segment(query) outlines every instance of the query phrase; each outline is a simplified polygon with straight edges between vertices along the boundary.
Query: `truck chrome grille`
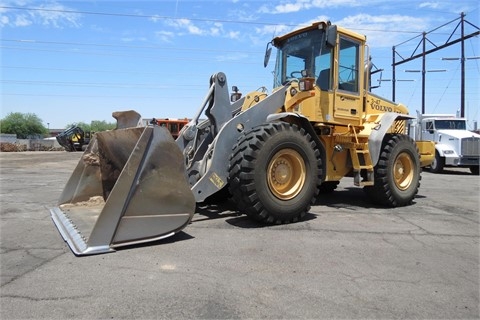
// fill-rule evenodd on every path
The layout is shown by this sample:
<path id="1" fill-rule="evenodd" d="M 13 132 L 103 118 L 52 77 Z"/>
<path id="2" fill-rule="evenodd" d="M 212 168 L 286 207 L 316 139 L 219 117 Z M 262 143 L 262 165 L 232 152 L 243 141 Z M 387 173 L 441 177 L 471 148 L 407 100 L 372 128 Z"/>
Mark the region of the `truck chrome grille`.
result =
<path id="1" fill-rule="evenodd" d="M 468 137 L 470 138 L 463 138 L 461 144 L 461 151 L 462 155 L 467 156 L 480 156 L 480 138 L 472 137 Z"/>

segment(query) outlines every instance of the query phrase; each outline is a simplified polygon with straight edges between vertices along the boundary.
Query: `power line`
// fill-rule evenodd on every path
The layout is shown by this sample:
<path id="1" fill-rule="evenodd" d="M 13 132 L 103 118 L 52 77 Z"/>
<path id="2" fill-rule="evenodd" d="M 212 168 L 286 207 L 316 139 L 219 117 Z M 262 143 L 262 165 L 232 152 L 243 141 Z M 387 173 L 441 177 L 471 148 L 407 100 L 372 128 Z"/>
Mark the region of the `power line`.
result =
<path id="1" fill-rule="evenodd" d="M 134 95 L 136 96 L 116 95 L 92 95 L 76 94 L 78 95 L 72 94 L 51 94 L 39 93 L 41 94 L 36 93 L 32 94 L 28 93 L 2 93 L 3 96 L 13 96 L 36 97 L 57 97 L 80 98 L 123 98 L 146 99 L 166 99 L 170 100 L 178 98 L 178 96 L 148 96 L 140 95 L 142 96 Z M 198 96 L 182 96 L 182 99 L 198 99 Z"/>
<path id="2" fill-rule="evenodd" d="M 58 13 L 81 14 L 90 15 L 109 16 L 118 17 L 141 18 L 146 18 L 154 20 L 185 20 L 202 22 L 225 23 L 255 25 L 270 26 L 279 26 L 298 27 L 298 24 L 279 23 L 265 22 L 244 21 L 234 20 L 215 19 L 199 18 L 194 18 L 176 17 L 156 15 L 136 14 L 102 12 L 88 11 L 72 10 L 58 9 L 36 8 L 27 7 L 5 6 L 0 6 L 1 9 L 21 10 L 30 11 L 55 12 Z M 422 34 L 418 31 L 400 30 L 386 30 L 363 28 L 352 28 L 352 30 L 378 32 L 395 33 Z"/>
<path id="3" fill-rule="evenodd" d="M 215 19 L 189 18 L 184 18 L 167 16 L 155 15 L 134 14 L 102 12 L 86 11 L 72 10 L 58 9 L 36 8 L 26 7 L 4 6 L 0 6 L 0 8 L 6 9 L 19 10 L 33 11 L 52 12 L 62 13 L 81 14 L 90 15 L 111 16 L 118 17 L 141 18 L 145 18 L 157 20 L 183 20 L 185 19 L 193 21 L 208 22 L 232 23 L 239 24 L 264 25 L 271 26 L 276 26 L 281 25 L 276 23 L 262 22 L 242 21 Z M 294 27 L 298 25 L 281 24 Z"/>
<path id="4" fill-rule="evenodd" d="M 11 84 L 33 85 L 52 86 L 62 86 L 85 87 L 98 87 L 121 88 L 130 88 L 153 89 L 165 89 L 179 87 L 171 84 L 163 84 L 141 83 L 106 83 L 84 82 L 76 82 L 54 81 L 21 80 L 3 79 L 0 82 L 0 83 Z M 205 88 L 205 85 L 187 84 L 182 84 L 182 87 L 198 87 Z"/>
<path id="5" fill-rule="evenodd" d="M 194 48 L 176 47 L 154 46 L 143 46 L 135 45 L 115 44 L 93 43 L 71 42 L 49 41 L 35 40 L 13 39 L 1 39 L 0 37 L 0 41 L 32 44 L 65 45 L 89 46 L 96 47 L 118 47 L 122 48 L 139 49 L 151 49 L 170 50 L 177 51 L 214 52 L 220 52 L 216 49 Z M 232 53 L 264 53 L 259 51 L 252 51 L 230 50 L 223 50 L 222 48 L 221 52 Z"/>
<path id="6" fill-rule="evenodd" d="M 0 65 L 1 70 L 2 69 L 31 70 L 38 71 L 68 72 L 94 73 L 113 74 L 129 74 L 145 76 L 158 76 L 160 72 L 146 72 L 132 71 L 110 70 L 88 69 L 60 68 L 35 67 L 21 66 L 10 66 Z M 192 74 L 192 72 L 183 72 L 179 71 L 174 73 L 176 77 L 187 77 L 190 79 L 196 78 L 200 74 Z M 253 72 L 236 72 L 235 74 L 236 76 L 249 75 Z M 256 75 L 256 79 L 268 79 L 267 81 L 271 80 L 269 77 Z M 16 79 L 15 81 L 26 81 Z M 198 83 L 203 83 L 202 81 Z M 6 74 L 4 71 L 4 75 Z"/>
<path id="7" fill-rule="evenodd" d="M 439 106 L 442 101 L 443 97 L 450 86 L 450 85 L 454 79 L 456 74 L 460 68 L 460 65 L 458 65 L 454 73 L 450 79 L 450 80 L 446 86 L 443 92 L 439 98 L 437 103 L 434 108 L 432 112 L 435 113 L 436 108 Z"/>
<path id="8" fill-rule="evenodd" d="M 165 59 L 172 60 L 189 61 L 212 62 L 213 59 L 215 62 L 230 63 L 232 62 L 232 60 L 217 58 L 208 57 L 203 59 L 198 58 L 186 57 L 159 56 L 141 56 L 133 54 L 125 54 L 106 52 L 90 52 L 74 50 L 64 50 L 46 49 L 30 48 L 22 47 L 0 46 L 0 48 L 4 49 L 13 50 L 28 51 L 43 52 L 48 52 L 67 53 L 72 54 L 95 55 L 99 56 L 122 57 L 132 57 L 138 59 L 142 59 L 165 60 Z M 235 63 L 244 64 L 258 64 L 258 62 L 242 62 L 238 60 L 235 60 Z"/>

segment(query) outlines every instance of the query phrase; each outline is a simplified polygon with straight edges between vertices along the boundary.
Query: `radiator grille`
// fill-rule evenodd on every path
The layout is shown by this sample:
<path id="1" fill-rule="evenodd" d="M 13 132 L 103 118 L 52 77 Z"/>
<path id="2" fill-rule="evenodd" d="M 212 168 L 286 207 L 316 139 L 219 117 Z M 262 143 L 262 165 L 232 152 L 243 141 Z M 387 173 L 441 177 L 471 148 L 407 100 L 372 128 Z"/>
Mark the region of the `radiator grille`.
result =
<path id="1" fill-rule="evenodd" d="M 480 138 L 474 137 L 471 137 L 467 138 L 463 138 L 461 144 L 461 152 L 463 156 L 480 156 Z"/>

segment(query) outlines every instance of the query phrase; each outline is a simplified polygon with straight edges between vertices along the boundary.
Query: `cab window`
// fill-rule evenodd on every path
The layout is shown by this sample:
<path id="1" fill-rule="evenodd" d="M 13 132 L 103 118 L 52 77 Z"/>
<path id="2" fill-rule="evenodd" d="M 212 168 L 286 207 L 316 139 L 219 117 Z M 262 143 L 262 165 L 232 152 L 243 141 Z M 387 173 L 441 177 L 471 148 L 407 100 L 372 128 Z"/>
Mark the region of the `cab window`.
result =
<path id="1" fill-rule="evenodd" d="M 358 81 L 359 71 L 359 43 L 349 39 L 340 37 L 340 42 L 339 61 L 338 72 L 338 89 L 358 93 L 359 91 L 359 85 Z"/>

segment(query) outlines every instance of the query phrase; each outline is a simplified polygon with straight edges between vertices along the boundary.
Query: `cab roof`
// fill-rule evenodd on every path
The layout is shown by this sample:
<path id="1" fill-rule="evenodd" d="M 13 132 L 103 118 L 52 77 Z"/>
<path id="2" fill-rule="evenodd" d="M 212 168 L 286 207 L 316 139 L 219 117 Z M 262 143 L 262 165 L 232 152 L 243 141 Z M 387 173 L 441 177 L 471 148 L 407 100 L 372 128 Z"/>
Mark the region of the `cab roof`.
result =
<path id="1" fill-rule="evenodd" d="M 298 29 L 288 33 L 281 36 L 276 37 L 272 40 L 273 46 L 277 46 L 283 43 L 287 39 L 307 31 L 318 29 L 326 29 L 331 26 L 331 21 L 317 21 L 308 26 Z M 349 36 L 357 39 L 361 41 L 366 41 L 366 36 L 344 28 L 336 26 L 338 32 Z"/>

